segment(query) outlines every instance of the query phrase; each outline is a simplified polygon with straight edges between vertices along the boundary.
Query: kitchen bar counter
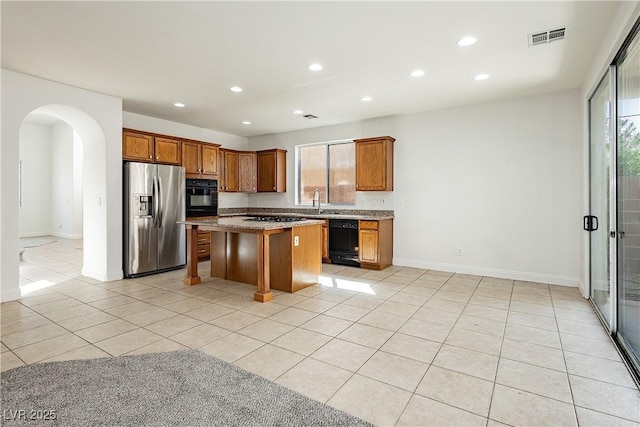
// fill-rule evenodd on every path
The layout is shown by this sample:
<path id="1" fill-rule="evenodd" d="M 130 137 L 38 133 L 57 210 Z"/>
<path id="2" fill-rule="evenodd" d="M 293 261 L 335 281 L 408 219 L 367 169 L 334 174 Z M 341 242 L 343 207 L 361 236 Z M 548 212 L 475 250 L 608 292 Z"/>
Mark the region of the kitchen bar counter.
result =
<path id="1" fill-rule="evenodd" d="M 394 219 L 393 211 L 385 211 L 358 209 L 322 209 L 319 214 L 316 209 L 289 209 L 285 208 L 281 210 L 277 208 L 266 208 L 260 209 L 248 208 L 239 213 L 236 208 L 232 208 L 227 210 L 221 209 L 220 217 L 231 218 L 237 216 L 284 216 L 301 217 L 311 219 L 315 218 L 322 219 L 358 219 L 372 221 L 387 219 Z"/>
<path id="2" fill-rule="evenodd" d="M 199 229 L 211 231 L 211 276 L 257 285 L 254 300 L 266 303 L 274 297 L 271 288 L 291 292 L 316 283 L 321 270 L 321 227 L 324 221 L 320 219 L 309 219 L 291 222 L 247 221 L 248 216 L 235 216 L 216 219 L 196 220 L 188 220 L 180 223 L 185 224 L 187 233 L 187 273 L 183 283 L 187 285 L 194 285 L 201 282 L 197 269 L 197 234 Z M 278 262 L 271 263 L 271 253 L 277 257 Z"/>

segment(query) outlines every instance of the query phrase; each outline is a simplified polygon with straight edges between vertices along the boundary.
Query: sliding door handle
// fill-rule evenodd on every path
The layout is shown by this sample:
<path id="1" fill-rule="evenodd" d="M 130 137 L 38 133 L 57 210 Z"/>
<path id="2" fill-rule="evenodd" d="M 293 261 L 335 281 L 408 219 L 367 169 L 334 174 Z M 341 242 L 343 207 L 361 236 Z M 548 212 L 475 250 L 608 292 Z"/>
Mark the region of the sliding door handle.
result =
<path id="1" fill-rule="evenodd" d="M 583 229 L 586 231 L 594 231 L 598 229 L 598 217 L 588 215 L 583 217 Z"/>

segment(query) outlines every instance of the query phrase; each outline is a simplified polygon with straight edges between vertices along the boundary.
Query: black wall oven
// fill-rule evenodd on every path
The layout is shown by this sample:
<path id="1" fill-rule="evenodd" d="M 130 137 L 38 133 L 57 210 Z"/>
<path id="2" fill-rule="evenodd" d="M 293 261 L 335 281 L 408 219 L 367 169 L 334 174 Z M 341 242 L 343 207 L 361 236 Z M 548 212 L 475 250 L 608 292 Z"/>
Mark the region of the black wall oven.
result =
<path id="1" fill-rule="evenodd" d="M 214 216 L 218 216 L 218 189 L 217 180 L 195 179 L 186 179 L 186 195 L 185 199 L 186 203 L 186 218 L 193 217 Z"/>

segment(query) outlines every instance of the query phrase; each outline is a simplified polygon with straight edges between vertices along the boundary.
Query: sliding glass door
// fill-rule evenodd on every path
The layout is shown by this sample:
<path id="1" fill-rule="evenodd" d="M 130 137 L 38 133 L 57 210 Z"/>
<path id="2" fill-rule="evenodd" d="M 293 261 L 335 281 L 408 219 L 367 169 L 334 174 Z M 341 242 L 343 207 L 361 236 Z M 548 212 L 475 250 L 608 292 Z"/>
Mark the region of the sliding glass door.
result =
<path id="1" fill-rule="evenodd" d="M 591 229 L 590 238 L 590 260 L 591 298 L 605 321 L 610 327 L 612 314 L 611 295 L 610 242 L 610 221 L 611 151 L 611 91 L 610 76 L 608 72 L 589 101 L 590 131 L 590 205 L 591 217 L 585 219 L 587 229 Z"/>
<path id="2" fill-rule="evenodd" d="M 617 105 L 617 195 L 617 261 L 617 337 L 637 367 L 640 365 L 640 156 L 640 37 L 637 33 L 634 38 L 621 53 L 617 61 Z"/>

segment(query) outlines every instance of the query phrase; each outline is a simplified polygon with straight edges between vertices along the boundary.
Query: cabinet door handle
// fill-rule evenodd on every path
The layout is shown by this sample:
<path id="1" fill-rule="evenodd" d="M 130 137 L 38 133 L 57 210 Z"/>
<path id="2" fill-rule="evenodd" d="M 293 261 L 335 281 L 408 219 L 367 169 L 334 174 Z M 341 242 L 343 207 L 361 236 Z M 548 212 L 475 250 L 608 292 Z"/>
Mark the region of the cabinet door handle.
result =
<path id="1" fill-rule="evenodd" d="M 153 159 L 153 156 L 151 155 L 150 154 L 149 159 Z"/>

